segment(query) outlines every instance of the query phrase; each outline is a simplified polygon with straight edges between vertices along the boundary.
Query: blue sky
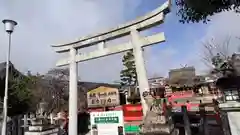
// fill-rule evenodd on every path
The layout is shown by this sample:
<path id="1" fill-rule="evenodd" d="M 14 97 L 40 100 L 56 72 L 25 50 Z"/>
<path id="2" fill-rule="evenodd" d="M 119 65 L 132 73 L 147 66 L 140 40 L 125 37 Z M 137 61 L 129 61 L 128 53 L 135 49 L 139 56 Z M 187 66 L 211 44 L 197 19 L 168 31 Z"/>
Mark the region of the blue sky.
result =
<path id="1" fill-rule="evenodd" d="M 60 55 L 55 53 L 50 45 L 61 43 L 66 43 L 86 35 L 108 29 L 131 20 L 139 16 L 141 16 L 153 10 L 165 2 L 164 0 L 70 0 L 58 2 L 60 0 L 43 0 L 39 1 L 27 0 L 22 1 L 8 0 L 0 0 L 0 19 L 9 18 L 17 20 L 19 24 L 16 28 L 13 37 L 13 43 L 11 56 L 11 60 L 17 68 L 22 72 L 32 71 L 34 73 L 38 72 L 44 74 L 50 69 L 55 67 L 56 61 L 64 56 L 68 56 L 68 54 Z M 182 24 L 178 22 L 179 18 L 176 14 L 176 8 L 173 4 L 171 13 L 167 15 L 163 24 L 147 32 L 149 35 L 160 32 L 164 32 L 166 37 L 166 42 L 146 48 L 144 52 L 146 66 L 149 77 L 158 76 L 167 76 L 169 69 L 178 68 L 185 64 L 196 67 L 198 73 L 204 73 L 207 69 L 203 63 L 201 58 L 203 53 L 202 42 L 213 38 L 219 42 L 228 35 L 235 37 L 240 35 L 240 27 L 235 27 L 240 24 L 239 14 L 230 11 L 218 14 L 211 17 L 211 22 L 207 24 L 197 23 L 199 24 Z M 79 76 L 82 81 L 111 82 L 119 80 L 119 73 L 123 67 L 121 61 L 122 54 L 115 55 L 81 63 L 79 63 Z M 5 56 L 7 41 L 7 37 L 3 27 L 0 27 L 0 62 L 5 60 Z M 235 51 L 239 41 L 234 40 L 230 48 L 231 51 Z"/>
<path id="2" fill-rule="evenodd" d="M 161 32 L 161 31 L 165 33 L 166 38 L 166 42 L 153 46 L 151 50 L 152 50 L 151 53 L 159 53 L 159 50 L 170 49 L 174 48 L 174 53 L 172 56 L 172 62 L 180 61 L 184 63 L 179 63 L 176 68 L 182 67 L 179 65 L 191 64 L 188 66 L 195 66 L 190 63 L 187 62 L 189 61 L 183 61 L 187 58 L 190 57 L 195 54 L 196 55 L 200 55 L 195 52 L 196 51 L 192 52 L 191 50 L 196 50 L 195 42 L 203 37 L 208 26 L 208 24 L 198 23 L 193 23 L 185 24 L 179 23 L 179 21 L 180 17 L 176 15 L 177 11 L 175 3 L 173 3 L 171 11 L 171 13 L 167 15 L 164 23 L 156 28 L 151 30 L 150 34 L 151 33 Z M 156 0 L 151 0 L 151 2 L 148 1 L 150 0 L 142 0 L 141 5 L 140 3 L 138 7 L 133 14 L 127 14 L 125 11 L 126 15 L 126 18 L 129 19 L 142 15 L 156 8 L 166 1 L 160 0 L 162 1 Z M 171 68 L 175 68 L 173 67 L 168 67 Z"/>

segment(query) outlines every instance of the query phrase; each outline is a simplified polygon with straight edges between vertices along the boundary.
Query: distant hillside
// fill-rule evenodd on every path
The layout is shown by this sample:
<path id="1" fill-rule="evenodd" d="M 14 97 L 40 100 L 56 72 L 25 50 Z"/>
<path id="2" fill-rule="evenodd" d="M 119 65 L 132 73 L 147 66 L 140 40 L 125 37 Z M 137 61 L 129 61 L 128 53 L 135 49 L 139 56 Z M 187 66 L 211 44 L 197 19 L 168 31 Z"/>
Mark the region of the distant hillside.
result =
<path id="1" fill-rule="evenodd" d="M 32 92 L 39 93 L 35 95 L 39 97 L 36 101 L 40 100 L 41 97 L 48 98 L 50 102 L 51 99 L 52 101 L 52 96 L 58 96 L 59 99 L 57 100 L 63 100 L 68 101 L 69 89 L 69 83 L 68 79 L 60 79 L 56 77 L 45 75 L 42 75 L 38 76 L 38 83 L 33 90 L 35 90 Z M 80 108 L 86 108 L 87 102 L 87 92 L 100 86 L 104 86 L 118 88 L 121 86 L 114 84 L 101 83 L 93 82 L 85 82 L 79 81 L 78 84 L 78 94 L 79 104 Z M 3 85 L 0 86 L 3 87 L 4 87 L 4 81 L 6 69 L 6 62 L 2 62 L 4 63 L 0 63 L 0 81 Z M 10 63 L 10 69 L 9 71 L 12 75 L 12 73 L 15 75 L 23 75 L 22 73 L 17 70 L 11 62 Z M 3 90 L 4 90 L 4 88 L 0 88 Z M 4 93 L 2 90 L 1 93 Z"/>
<path id="2" fill-rule="evenodd" d="M 0 79 L 1 79 L 5 78 L 6 74 L 6 62 L 2 62 L 1 64 L 0 62 Z M 14 66 L 10 61 L 9 66 L 9 73 L 11 74 L 15 73 L 13 74 L 21 74 L 22 75 L 17 69 L 16 70 Z"/>
<path id="3" fill-rule="evenodd" d="M 79 80 L 78 85 L 81 87 L 85 89 L 90 90 L 94 89 L 100 86 L 104 86 L 118 88 L 121 86 L 116 84 L 101 83 L 93 82 L 88 82 L 80 81 Z M 3 78 L 1 79 L 5 78 L 6 72 L 6 62 L 2 62 L 1 64 L 0 62 L 0 78 Z M 10 63 L 9 68 L 9 72 L 12 73 L 21 73 L 19 74 L 24 75 L 19 71 L 17 70 L 11 62 Z M 52 78 L 50 78 L 46 78 L 45 77 L 46 81 L 50 81 L 48 80 Z M 68 83 L 68 81 L 64 82 L 67 83 Z"/>

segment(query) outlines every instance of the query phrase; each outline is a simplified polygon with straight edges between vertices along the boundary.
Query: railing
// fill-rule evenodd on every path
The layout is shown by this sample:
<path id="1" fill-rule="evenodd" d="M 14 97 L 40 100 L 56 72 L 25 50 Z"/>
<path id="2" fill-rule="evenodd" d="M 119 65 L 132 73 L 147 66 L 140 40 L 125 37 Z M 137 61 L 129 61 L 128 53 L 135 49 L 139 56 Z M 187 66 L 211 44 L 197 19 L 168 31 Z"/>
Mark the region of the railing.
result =
<path id="1" fill-rule="evenodd" d="M 24 135 L 24 127 L 22 127 L 23 123 L 22 118 L 24 117 L 21 115 L 17 115 L 19 116 L 13 116 L 10 121 L 7 122 L 7 135 Z"/>

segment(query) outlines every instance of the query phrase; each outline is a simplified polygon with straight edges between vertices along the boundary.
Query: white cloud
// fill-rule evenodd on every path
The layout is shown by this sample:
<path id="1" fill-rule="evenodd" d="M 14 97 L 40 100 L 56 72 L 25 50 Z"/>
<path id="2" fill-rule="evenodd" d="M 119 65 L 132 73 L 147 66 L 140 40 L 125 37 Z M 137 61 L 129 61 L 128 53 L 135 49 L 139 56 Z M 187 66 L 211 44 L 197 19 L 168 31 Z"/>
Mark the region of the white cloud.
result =
<path id="1" fill-rule="evenodd" d="M 111 27 L 126 22 L 125 13 L 134 14 L 136 9 L 141 4 L 141 0 L 71 0 L 58 2 L 58 0 L 47 0 L 35 1 L 31 0 L 19 1 L 9 0 L 7 1 L 0 1 L 0 18 L 9 18 L 17 20 L 19 24 L 13 34 L 13 40 L 11 60 L 20 71 L 25 72 L 28 70 L 35 72 L 45 73 L 49 68 L 55 67 L 56 60 L 60 58 L 52 49 L 49 45 L 68 42 L 85 35 Z M 151 47 L 147 47 L 144 52 L 145 56 L 147 70 L 150 77 L 157 74 L 165 76 L 170 68 L 178 68 L 182 64 L 195 65 L 199 72 L 206 69 L 201 61 L 200 57 L 202 49 L 201 48 L 200 41 L 214 36 L 219 37 L 227 33 L 235 36 L 240 35 L 240 27 L 238 27 L 240 20 L 239 16 L 231 12 L 226 12 L 215 15 L 209 25 L 206 25 L 206 33 L 204 37 L 198 39 L 193 43 L 194 47 L 186 57 L 176 61 L 176 53 L 186 53 L 181 50 L 176 50 L 175 47 L 168 42 L 167 48 L 162 50 L 158 48 L 158 45 Z M 116 55 L 102 58 L 79 64 L 79 76 L 84 81 L 92 81 L 107 82 L 117 80 L 119 77 L 119 73 L 122 68 L 121 58 L 123 54 L 118 54 Z M 0 62 L 5 60 L 5 56 L 7 41 L 7 37 L 3 27 L 0 27 Z M 194 36 L 189 29 L 188 32 L 185 32 L 187 38 L 190 33 L 190 37 Z M 170 21 L 176 21 L 176 18 Z M 165 23 L 169 23 L 167 20 Z"/>
<path id="2" fill-rule="evenodd" d="M 207 36 L 220 36 L 225 35 L 240 36 L 240 27 L 237 26 L 239 26 L 240 18 L 240 14 L 236 13 L 232 11 L 228 11 L 230 12 L 223 12 L 212 17 L 212 21 L 211 21 L 209 26 L 207 30 Z"/>
<path id="3" fill-rule="evenodd" d="M 20 71 L 25 72 L 28 70 L 35 72 L 45 73 L 49 68 L 55 67 L 56 60 L 60 57 L 56 54 L 49 45 L 68 42 L 90 33 L 115 26 L 126 21 L 125 16 L 125 11 L 129 11 L 129 13 L 133 13 L 135 9 L 141 2 L 141 0 L 100 0 L 71 0 L 65 1 L 51 0 L 31 1 L 33 0 L 17 1 L 9 0 L 7 1 L 0 1 L 0 18 L 9 18 L 17 20 L 19 24 L 16 28 L 16 30 L 13 34 L 13 39 L 11 56 L 11 60 Z M 83 81 L 102 81 L 113 80 L 118 77 L 118 73 L 121 68 L 121 55 L 116 55 L 114 56 L 108 57 L 79 64 L 79 73 Z M 5 55 L 7 43 L 7 34 L 4 33 L 3 27 L 0 27 L 0 61 L 5 61 Z"/>
<path id="4" fill-rule="evenodd" d="M 202 59 L 205 50 L 202 43 L 203 43 L 212 39 L 217 43 L 221 45 L 222 45 L 225 40 L 229 37 L 231 37 L 231 41 L 229 47 L 229 52 L 230 54 L 236 52 L 237 52 L 238 49 L 240 45 L 240 40 L 235 37 L 240 37 L 240 27 L 238 27 L 240 23 L 240 14 L 238 14 L 232 11 L 228 11 L 230 12 L 224 12 L 217 14 L 212 17 L 211 16 L 211 20 L 208 25 L 206 25 L 205 29 L 205 33 L 203 37 L 196 41 L 194 45 L 195 45 L 194 49 L 192 51 L 191 55 L 192 57 L 188 61 L 190 65 L 194 65 L 198 71 L 199 74 L 205 72 L 209 67 L 204 64 Z"/>
<path id="5" fill-rule="evenodd" d="M 240 15 L 230 11 L 231 12 L 225 12 L 214 15 L 216 16 L 211 17 L 211 21 L 207 25 L 203 25 L 202 29 L 203 33 L 203 36 L 199 36 L 196 32 L 197 27 L 188 27 L 185 31 L 178 33 L 184 34 L 186 38 L 182 39 L 182 41 L 178 41 L 176 45 L 172 45 L 170 40 L 170 43 L 171 44 L 167 44 L 168 48 L 161 50 L 160 48 L 157 54 L 154 47 L 146 52 L 148 57 L 146 58 L 150 76 L 157 74 L 163 76 L 167 76 L 169 69 L 178 68 L 182 65 L 195 66 L 196 70 L 197 70 L 197 74 L 203 74 L 209 72 L 209 67 L 204 64 L 203 59 L 203 55 L 204 49 L 202 43 L 213 38 L 219 43 L 222 43 L 227 37 L 231 36 L 231 44 L 229 47 L 229 52 L 232 53 L 238 51 L 240 44 L 240 39 L 235 38 L 240 36 L 240 27 L 238 27 L 240 23 Z M 183 46 L 185 42 L 190 47 L 184 50 L 180 47 L 176 48 L 176 46 Z M 151 55 L 154 51 L 155 54 Z M 164 23 L 166 23 L 170 20 L 168 20 Z M 191 25 L 190 23 L 186 25 Z M 175 21 L 177 21 L 176 19 L 175 17 Z M 175 27 L 180 25 L 176 25 Z M 168 37 L 167 40 L 169 41 Z"/>

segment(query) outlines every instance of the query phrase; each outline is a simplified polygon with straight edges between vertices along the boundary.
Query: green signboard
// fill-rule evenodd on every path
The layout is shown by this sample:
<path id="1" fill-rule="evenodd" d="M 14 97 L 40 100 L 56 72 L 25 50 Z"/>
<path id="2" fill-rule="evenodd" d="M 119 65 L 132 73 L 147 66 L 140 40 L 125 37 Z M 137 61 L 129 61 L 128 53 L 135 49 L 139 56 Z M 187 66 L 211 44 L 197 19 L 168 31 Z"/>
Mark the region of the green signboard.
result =
<path id="1" fill-rule="evenodd" d="M 119 118 L 117 117 L 96 117 L 95 116 L 94 121 L 97 125 L 97 123 L 101 124 L 100 123 L 102 124 L 107 123 L 119 123 Z"/>
<path id="2" fill-rule="evenodd" d="M 125 125 L 124 127 L 125 133 L 139 133 L 140 129 L 140 127 L 136 125 Z"/>

